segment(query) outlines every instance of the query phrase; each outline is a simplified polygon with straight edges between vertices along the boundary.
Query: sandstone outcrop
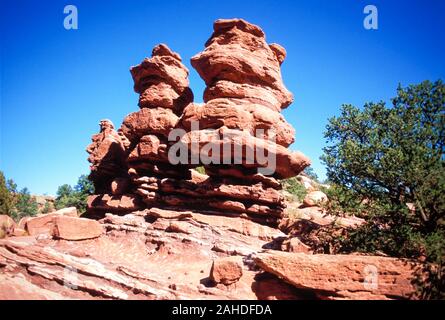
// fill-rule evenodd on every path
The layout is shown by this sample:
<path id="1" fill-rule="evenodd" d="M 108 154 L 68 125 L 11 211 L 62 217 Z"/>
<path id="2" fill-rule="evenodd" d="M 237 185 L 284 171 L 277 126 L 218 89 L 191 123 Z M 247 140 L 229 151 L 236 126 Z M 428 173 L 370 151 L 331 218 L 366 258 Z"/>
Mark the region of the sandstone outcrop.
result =
<path id="1" fill-rule="evenodd" d="M 37 236 L 11 237 L 0 241 L 0 298 L 5 299 L 200 299 L 240 299 L 277 298 L 298 299 L 306 295 L 297 289 L 269 275 L 264 277 L 264 271 L 252 269 L 250 255 L 261 250 L 270 243 L 285 236 L 279 230 L 237 217 L 214 216 L 186 211 L 174 211 L 152 208 L 121 216 L 109 214 L 99 221 L 87 220 L 99 224 L 103 231 L 100 237 L 72 241 L 63 237 L 45 238 Z M 213 273 L 221 284 L 217 284 L 209 278 L 215 260 L 216 267 Z M 235 263 L 234 268 L 227 269 L 224 262 L 227 258 Z M 84 219 L 61 216 L 63 220 L 70 219 Z M 222 283 L 233 283 L 229 287 Z"/>
<path id="2" fill-rule="evenodd" d="M 123 214 L 138 210 L 156 203 L 162 203 L 163 196 L 158 193 L 159 188 L 148 191 L 136 182 L 143 180 L 158 179 L 169 177 L 189 178 L 191 174 L 188 168 L 170 164 L 167 155 L 169 145 L 168 136 L 171 130 L 175 128 L 185 106 L 193 100 L 193 95 L 189 87 L 187 68 L 182 64 L 180 56 L 172 51 L 164 44 L 160 44 L 153 49 L 151 58 L 144 59 L 141 64 L 132 67 L 130 71 L 134 81 L 134 90 L 140 95 L 139 104 L 140 110 L 129 115 L 124 120 L 118 133 L 112 130 L 109 134 L 118 141 L 118 152 L 118 163 L 120 170 L 106 180 L 106 188 L 96 188 L 96 195 L 89 197 L 88 202 L 89 216 L 100 216 L 107 212 Z M 100 147 L 89 146 L 87 151 L 98 155 L 94 158 L 90 157 L 90 162 L 98 158 L 101 163 L 106 161 L 102 155 L 94 150 Z M 90 175 L 94 182 L 105 180 L 102 174 Z M 106 148 L 106 144 L 100 142 L 100 146 Z M 95 166 L 93 161 L 92 172 Z"/>
<path id="3" fill-rule="evenodd" d="M 139 95 L 139 111 L 128 114 L 117 133 L 109 120 L 101 121 L 101 132 L 93 137 L 93 143 L 86 149 L 90 153 L 91 171 L 90 177 L 94 182 L 97 192 L 88 199 L 88 216 L 102 216 L 108 212 L 122 214 L 155 206 L 188 208 L 212 214 L 223 214 L 231 216 L 246 216 L 252 220 L 275 225 L 285 209 L 284 199 L 279 191 L 281 186 L 277 179 L 292 177 L 300 173 L 310 162 L 302 153 L 289 151 L 288 146 L 294 142 L 295 130 L 279 112 L 293 101 L 293 95 L 285 88 L 281 75 L 281 67 L 286 55 L 285 49 L 276 44 L 270 45 L 266 43 L 265 36 L 260 28 L 241 19 L 217 20 L 214 25 L 214 32 L 203 51 L 191 59 L 192 64 L 206 83 L 207 87 L 204 93 L 204 104 L 193 104 L 193 94 L 189 86 L 189 72 L 182 62 L 181 57 L 163 44 L 155 46 L 150 57 L 130 69 L 134 82 L 134 89 Z M 192 169 L 204 165 L 206 175 L 200 175 Z M 181 158 L 172 160 L 172 156 L 185 151 Z"/>
<path id="4" fill-rule="evenodd" d="M 188 211 L 168 210 L 153 207 L 121 216 L 108 214 L 98 221 L 61 215 L 55 218 L 56 232 L 51 236 L 12 236 L 0 241 L 0 299 L 244 299 L 410 299 L 415 289 L 410 282 L 417 276 L 414 272 L 416 264 L 410 261 L 392 258 L 352 255 L 314 255 L 309 253 L 289 253 L 278 250 L 298 250 L 300 243 L 290 240 L 279 230 L 238 217 L 218 216 Z"/>
<path id="5" fill-rule="evenodd" d="M 190 158 L 204 157 L 203 164 L 209 178 L 207 183 L 221 182 L 230 186 L 235 191 L 237 185 L 252 187 L 259 189 L 271 189 L 280 190 L 282 186 L 271 179 L 294 177 L 311 163 L 302 153 L 289 151 L 287 147 L 294 142 L 295 131 L 279 112 L 293 101 L 293 97 L 283 84 L 280 67 L 286 55 L 285 49 L 278 45 L 268 46 L 264 33 L 260 28 L 241 19 L 230 20 L 217 20 L 214 24 L 214 32 L 205 45 L 205 50 L 191 59 L 192 66 L 196 69 L 207 85 L 204 95 L 204 104 L 190 104 L 185 108 L 180 121 L 181 126 L 188 132 L 179 141 L 188 147 Z M 249 215 L 266 213 L 279 218 L 284 210 L 284 200 L 281 195 L 279 201 L 265 205 L 266 198 L 258 199 L 254 197 L 243 199 L 227 194 L 225 202 L 216 204 L 222 209 L 243 212 Z M 263 172 L 272 177 L 262 180 L 256 180 Z"/>
<path id="6" fill-rule="evenodd" d="M 91 163 L 90 168 L 91 172 L 89 178 L 94 183 L 95 191 L 98 193 L 107 193 L 111 192 L 111 183 L 114 179 L 127 176 L 126 155 L 126 147 L 122 137 L 114 128 L 114 124 L 109 120 L 105 119 L 100 121 L 100 132 L 92 137 L 92 142 L 86 149 L 89 154 L 88 161 Z"/>
<path id="7" fill-rule="evenodd" d="M 192 58 L 191 63 L 206 83 L 203 104 L 195 104 L 188 80 L 189 72 L 178 55 L 162 43 L 153 49 L 151 57 L 131 69 L 135 92 L 139 94 L 139 110 L 128 115 L 117 131 L 110 120 L 100 121 L 100 132 L 92 137 L 92 142 L 87 148 L 95 194 L 88 198 L 87 213 L 79 219 L 76 208 L 69 208 L 48 214 L 22 218 L 17 225 L 9 217 L 0 216 L 0 230 L 6 238 L 0 241 L 0 299 L 296 299 L 410 299 L 415 290 L 411 282 L 419 265 L 410 261 L 376 256 L 312 254 L 323 244 L 314 245 L 313 231 L 334 224 L 340 228 L 353 228 L 364 223 L 363 218 L 331 216 L 316 206 L 326 200 L 320 193 L 310 193 L 305 202 L 306 208 L 287 206 L 279 179 L 297 176 L 310 162 L 302 153 L 289 151 L 288 146 L 294 142 L 295 131 L 280 112 L 294 101 L 281 78 L 281 66 L 286 57 L 286 50 L 278 44 L 267 44 L 264 33 L 259 27 L 240 19 L 216 20 L 213 33 L 202 52 Z M 172 152 L 186 151 L 185 162 L 171 160 Z M 308 192 L 319 187 L 308 178 L 302 180 Z M 174 142 L 168 137 L 179 132 Z"/>
<path id="8" fill-rule="evenodd" d="M 98 237 L 102 235 L 103 231 L 102 227 L 97 221 L 90 219 L 81 218 L 65 216 L 55 217 L 54 224 L 53 235 L 55 238 L 69 240 L 78 240 L 93 239 Z"/>
<path id="9" fill-rule="evenodd" d="M 416 276 L 417 265 L 411 261 L 400 259 L 384 257 L 351 255 L 310 255 L 302 253 L 291 253 L 272 251 L 255 255 L 254 260 L 262 269 L 275 275 L 298 288 L 314 290 L 319 298 L 326 299 L 408 299 L 416 292 L 412 281 Z"/>
<path id="10" fill-rule="evenodd" d="M 77 217 L 77 212 L 76 208 L 65 208 L 60 210 L 59 210 L 52 213 L 39 215 L 35 217 L 31 217 L 27 219 L 24 223 L 24 228 L 29 235 L 38 235 L 42 234 L 47 235 L 52 235 L 53 233 L 55 221 L 57 217 L 64 216 Z"/>

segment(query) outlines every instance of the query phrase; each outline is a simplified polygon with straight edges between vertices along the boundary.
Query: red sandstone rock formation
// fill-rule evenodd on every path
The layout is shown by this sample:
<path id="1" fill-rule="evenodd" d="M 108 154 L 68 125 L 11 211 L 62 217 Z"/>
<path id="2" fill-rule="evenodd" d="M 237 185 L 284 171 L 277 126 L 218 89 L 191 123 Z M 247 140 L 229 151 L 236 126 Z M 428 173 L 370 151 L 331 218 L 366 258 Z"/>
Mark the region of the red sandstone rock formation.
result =
<path id="1" fill-rule="evenodd" d="M 127 176 L 126 161 L 126 149 L 125 144 L 121 136 L 115 131 L 113 123 L 109 120 L 100 120 L 100 133 L 92 136 L 92 143 L 88 146 L 86 150 L 90 155 L 88 160 L 91 164 L 90 168 L 91 172 L 89 177 L 93 182 L 97 193 L 106 193 L 111 192 L 111 183 L 115 178 Z"/>
<path id="2" fill-rule="evenodd" d="M 206 185 L 221 184 L 230 186 L 230 191 L 225 194 L 225 201 L 209 202 L 223 210 L 240 212 L 250 215 L 268 215 L 279 219 L 284 207 L 284 200 L 277 191 L 278 199 L 272 201 L 272 190 L 279 190 L 282 186 L 273 178 L 290 178 L 301 172 L 310 162 L 302 153 L 289 151 L 287 147 L 294 142 L 295 131 L 280 113 L 281 109 L 287 107 L 293 100 L 292 94 L 286 89 L 282 81 L 280 65 L 285 60 L 286 51 L 278 45 L 268 46 L 263 32 L 260 28 L 241 19 L 217 20 L 214 24 L 214 32 L 206 44 L 205 50 L 192 58 L 191 62 L 207 85 L 204 95 L 205 104 L 190 104 L 185 108 L 180 121 L 182 127 L 189 132 L 181 138 L 181 143 L 187 146 L 191 157 L 208 156 L 213 162 L 202 162 L 210 178 L 206 181 Z M 236 191 L 238 187 L 246 188 L 251 195 L 250 197 L 236 197 Z M 271 169 L 271 176 L 258 179 L 265 168 Z M 195 200 L 197 205 L 203 201 L 201 197 Z M 200 128 L 195 129 L 196 122 Z"/>
<path id="3" fill-rule="evenodd" d="M 109 121 L 101 122 L 101 133 L 93 137 L 93 144 L 88 147 L 92 172 L 90 177 L 95 183 L 97 194 L 88 199 L 89 214 L 110 212 L 125 213 L 151 206 L 183 207 L 233 215 L 248 215 L 252 220 L 273 223 L 281 217 L 284 207 L 284 200 L 279 191 L 282 185 L 275 179 L 295 176 L 309 164 L 309 160 L 299 152 L 290 152 L 287 148 L 294 140 L 295 131 L 279 112 L 289 105 L 293 98 L 282 82 L 280 66 L 286 55 L 285 49 L 276 44 L 269 46 L 261 29 L 243 20 L 216 20 L 212 38 L 207 42 L 205 51 L 192 58 L 192 64 L 206 82 L 207 88 L 204 94 L 205 105 L 192 104 L 193 95 L 189 87 L 188 71 L 181 61 L 181 57 L 162 44 L 153 49 L 152 56 L 130 70 L 134 81 L 134 89 L 140 95 L 139 104 L 141 110 L 128 115 L 117 133 Z M 179 143 L 185 147 L 187 164 L 174 165 L 169 157 L 169 152 L 176 141 L 169 141 L 168 137 L 172 130 L 179 128 L 189 132 L 179 138 Z M 191 168 L 204 164 L 208 176 L 198 176 Z M 272 169 L 271 176 L 266 176 L 260 171 L 266 167 Z M 201 157 L 211 154 L 211 164 Z"/>
<path id="4" fill-rule="evenodd" d="M 394 299 L 406 299 L 411 297 L 416 290 L 411 281 L 416 277 L 415 272 L 419 266 L 408 260 L 384 257 L 349 255 L 310 255 L 303 253 L 290 253 L 273 251 L 257 254 L 253 260 L 264 270 L 273 274 L 300 289 L 310 289 L 316 292 L 319 298 L 326 299 L 375 299 L 379 300 Z"/>
<path id="5" fill-rule="evenodd" d="M 49 215 L 54 232 L 30 236 L 9 237 L 0 241 L 0 299 L 315 299 L 405 299 L 411 297 L 415 289 L 411 284 L 417 266 L 412 262 L 393 258 L 350 255 L 314 255 L 306 253 L 290 253 L 277 251 L 282 247 L 293 246 L 285 241 L 285 234 L 278 230 L 238 217 L 214 216 L 195 212 L 152 208 L 121 216 L 109 214 L 99 221 L 61 215 Z"/>
<path id="6" fill-rule="evenodd" d="M 169 144 L 168 135 L 171 130 L 176 127 L 180 115 L 185 106 L 193 100 L 193 95 L 189 87 L 187 68 L 182 64 L 180 56 L 172 51 L 164 44 L 160 44 L 153 49 L 151 58 L 144 59 L 142 63 L 131 68 L 135 91 L 140 94 L 139 104 L 140 110 L 129 115 L 125 118 L 118 133 L 111 131 L 112 136 L 119 141 L 119 164 L 121 172 L 105 179 L 101 171 L 97 174 L 90 176 L 97 186 L 102 180 L 105 187 L 95 189 L 97 194 L 88 198 L 88 207 L 90 215 L 102 214 L 106 212 L 127 213 L 149 206 L 155 203 L 162 204 L 162 196 L 157 192 L 159 188 L 148 193 L 143 191 L 135 181 L 142 179 L 160 179 L 166 177 L 190 178 L 190 172 L 188 168 L 170 165 L 167 154 Z M 96 163 L 107 163 L 107 159 L 99 152 L 94 152 L 94 144 L 86 150 L 96 156 L 89 159 L 93 163 L 92 170 L 96 167 Z M 109 145 L 99 141 L 98 145 L 106 149 Z M 108 152 L 114 154 L 117 152 Z"/>

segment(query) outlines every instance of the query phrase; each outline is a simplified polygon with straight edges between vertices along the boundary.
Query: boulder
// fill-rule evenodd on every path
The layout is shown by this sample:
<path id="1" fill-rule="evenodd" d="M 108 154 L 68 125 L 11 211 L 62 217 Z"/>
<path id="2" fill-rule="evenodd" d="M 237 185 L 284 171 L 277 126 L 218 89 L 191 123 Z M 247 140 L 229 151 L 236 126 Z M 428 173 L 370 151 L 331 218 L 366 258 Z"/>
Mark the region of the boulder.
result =
<path id="1" fill-rule="evenodd" d="M 48 235 L 52 235 L 52 231 L 54 227 L 54 219 L 60 216 L 64 216 L 77 217 L 77 209 L 73 207 L 65 208 L 52 213 L 47 214 L 43 214 L 36 217 L 31 217 L 25 221 L 25 229 L 28 233 L 28 234 L 33 236 L 36 235 L 44 234 Z"/>
<path id="2" fill-rule="evenodd" d="M 268 104 L 276 110 L 286 107 L 293 101 L 293 95 L 287 90 L 282 81 L 280 65 L 284 59 L 285 55 L 281 54 L 278 60 L 276 52 L 279 51 L 277 46 L 271 47 L 266 43 L 264 33 L 259 27 L 241 19 L 221 19 L 214 22 L 214 32 L 206 44 L 206 49 L 191 59 L 192 65 L 210 88 L 216 81 L 227 81 L 238 84 L 246 84 L 250 85 L 248 96 L 254 96 L 253 92 L 255 87 L 262 88 L 257 92 L 256 97 L 262 97 L 261 93 L 265 90 L 271 90 L 275 98 L 270 100 Z M 220 85 L 219 91 L 224 92 Z"/>
<path id="3" fill-rule="evenodd" d="M 0 239 L 5 237 L 13 233 L 16 226 L 16 224 L 12 218 L 10 216 L 6 215 L 0 215 Z"/>
<path id="4" fill-rule="evenodd" d="M 412 282 L 415 277 L 415 273 L 418 267 L 415 263 L 408 260 L 394 258 L 375 256 L 345 255 L 331 255 L 321 254 L 311 255 L 303 253 L 291 253 L 275 251 L 255 254 L 254 262 L 262 269 L 277 276 L 296 288 L 314 290 L 320 298 L 335 299 L 408 299 L 416 292 Z"/>
<path id="5" fill-rule="evenodd" d="M 297 178 L 298 180 L 303 186 L 306 190 L 308 192 L 316 191 L 316 184 L 313 180 L 306 176 L 302 175 L 298 175 Z"/>
<path id="6" fill-rule="evenodd" d="M 234 283 L 238 281 L 243 275 L 242 262 L 239 257 L 228 257 L 226 258 L 221 258 L 214 260 L 211 268 L 210 275 L 210 279 L 216 283 L 221 283 L 225 285 L 229 285 Z"/>
<path id="7" fill-rule="evenodd" d="M 80 240 L 91 239 L 96 238 L 102 235 L 103 229 L 100 223 L 95 220 L 73 217 L 65 216 L 55 217 L 54 223 L 53 236 L 59 239 L 70 240 Z"/>
<path id="8" fill-rule="evenodd" d="M 303 206 L 305 207 L 309 207 L 320 206 L 328 202 L 328 198 L 326 194 L 321 191 L 310 191 L 305 197 L 303 201 Z"/>
<path id="9" fill-rule="evenodd" d="M 154 134 L 167 138 L 169 133 L 176 125 L 179 118 L 174 114 L 172 110 L 163 108 L 144 108 L 139 111 L 132 113 L 125 118 L 121 127 L 123 133 L 131 142 L 136 142 L 145 135 Z"/>
<path id="10" fill-rule="evenodd" d="M 76 217 L 79 215 L 76 207 L 66 207 L 68 208 L 63 208 L 58 210 L 54 212 L 52 212 L 52 214 L 61 215 L 67 216 Z"/>
<path id="11" fill-rule="evenodd" d="M 284 240 L 281 247 L 282 251 L 297 253 L 299 252 L 302 253 L 312 253 L 311 248 L 302 242 L 299 238 L 295 237 L 293 237 L 289 239 Z"/>

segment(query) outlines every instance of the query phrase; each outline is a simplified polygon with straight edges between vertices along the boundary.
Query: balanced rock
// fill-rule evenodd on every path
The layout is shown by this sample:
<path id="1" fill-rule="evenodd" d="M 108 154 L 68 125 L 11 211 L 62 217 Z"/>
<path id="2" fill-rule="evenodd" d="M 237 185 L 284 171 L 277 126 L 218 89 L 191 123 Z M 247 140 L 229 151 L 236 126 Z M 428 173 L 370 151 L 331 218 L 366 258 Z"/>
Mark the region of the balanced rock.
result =
<path id="1" fill-rule="evenodd" d="M 192 65 L 204 80 L 207 86 L 206 92 L 213 92 L 205 94 L 205 98 L 215 97 L 215 90 L 220 98 L 235 98 L 244 99 L 253 103 L 263 104 L 275 111 L 279 111 L 283 108 L 289 106 L 293 100 L 292 94 L 287 90 L 282 81 L 280 65 L 286 56 L 283 50 L 277 57 L 277 46 L 270 47 L 265 40 L 264 32 L 258 27 L 242 19 L 221 19 L 214 22 L 214 31 L 211 37 L 207 42 L 205 50 L 192 58 Z"/>
<path id="2" fill-rule="evenodd" d="M 189 82 L 188 78 L 189 72 L 187 68 L 181 63 L 181 57 L 172 51 L 164 44 L 160 44 L 153 49 L 151 58 L 147 58 L 139 65 L 131 68 L 131 72 L 134 82 L 134 88 L 136 92 L 140 94 L 139 105 L 142 108 L 168 108 L 180 114 L 185 106 L 189 103 L 193 101 L 193 94 L 189 87 Z"/>

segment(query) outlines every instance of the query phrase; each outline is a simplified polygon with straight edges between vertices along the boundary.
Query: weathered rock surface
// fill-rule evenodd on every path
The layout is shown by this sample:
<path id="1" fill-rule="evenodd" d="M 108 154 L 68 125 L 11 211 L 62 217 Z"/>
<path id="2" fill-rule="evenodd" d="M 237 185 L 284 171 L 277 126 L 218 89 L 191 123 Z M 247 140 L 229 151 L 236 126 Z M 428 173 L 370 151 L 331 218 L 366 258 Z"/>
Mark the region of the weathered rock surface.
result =
<path id="1" fill-rule="evenodd" d="M 191 131 L 184 135 L 180 141 L 188 147 L 192 156 L 206 155 L 212 150 L 239 150 L 237 153 L 233 152 L 211 154 L 209 158 L 214 159 L 220 163 L 238 163 L 247 168 L 263 168 L 267 167 L 271 168 L 273 172 L 273 176 L 282 179 L 292 177 L 296 175 L 310 165 L 310 160 L 300 152 L 291 152 L 286 148 L 270 141 L 254 137 L 247 132 L 238 130 L 230 129 L 226 127 L 222 127 L 216 130 L 209 130 Z M 273 158 L 273 162 L 268 160 Z"/>
<path id="2" fill-rule="evenodd" d="M 0 215 L 0 238 L 3 238 L 8 235 L 13 234 L 15 227 L 16 229 L 16 224 L 12 218 L 7 215 Z"/>
<path id="3" fill-rule="evenodd" d="M 66 216 L 77 217 L 77 209 L 73 207 L 71 208 L 66 208 L 47 214 L 43 214 L 36 217 L 31 217 L 27 219 L 25 223 L 24 228 L 29 235 L 37 235 L 41 234 L 52 235 L 54 227 L 55 219 L 61 216 Z"/>
<path id="4" fill-rule="evenodd" d="M 293 96 L 284 86 L 281 76 L 281 66 L 286 56 L 286 50 L 277 44 L 267 45 L 264 33 L 260 28 L 241 19 L 226 20 L 217 20 L 214 24 L 214 31 L 204 51 L 192 58 L 191 62 L 206 83 L 204 98 L 205 104 L 194 104 L 188 80 L 189 72 L 182 62 L 181 57 L 164 44 L 154 47 L 151 56 L 130 69 L 134 82 L 134 89 L 139 95 L 139 111 L 127 115 L 117 133 L 110 121 L 101 121 L 101 132 L 93 137 L 93 142 L 88 148 L 92 171 L 90 177 L 96 186 L 96 195 L 89 197 L 87 213 L 91 216 L 101 216 L 108 212 L 122 214 L 136 210 L 158 206 L 218 211 L 229 216 L 246 215 L 252 220 L 267 224 L 276 225 L 284 210 L 284 198 L 278 193 L 282 186 L 276 179 L 295 176 L 311 163 L 301 152 L 291 152 L 286 148 L 294 142 L 295 130 L 279 112 L 293 101 Z M 194 179 L 193 167 L 203 166 L 207 175 L 199 180 Z"/>
<path id="5" fill-rule="evenodd" d="M 110 212 L 121 213 L 129 213 L 133 211 L 141 209 L 144 206 L 138 195 L 129 194 L 119 195 L 115 196 L 110 194 L 100 194 L 98 195 L 93 195 L 88 197 L 87 202 L 87 207 L 89 214 Z"/>
<path id="6" fill-rule="evenodd" d="M 408 260 L 384 257 L 351 255 L 310 255 L 302 253 L 290 253 L 272 251 L 256 254 L 254 260 L 262 269 L 275 275 L 298 288 L 314 290 L 321 299 L 409 299 L 415 292 L 415 288 L 411 282 L 415 277 L 416 265 Z"/>
<path id="7" fill-rule="evenodd" d="M 221 283 L 225 285 L 229 285 L 235 283 L 241 278 L 243 273 L 242 268 L 242 260 L 237 257 L 230 257 L 226 258 L 221 258 L 214 260 L 211 268 L 210 275 L 211 280 L 217 283 Z"/>
<path id="8" fill-rule="evenodd" d="M 314 255 L 307 253 L 291 253 L 279 251 L 296 245 L 280 231 L 239 217 L 214 216 L 207 213 L 150 208 L 121 216 L 108 214 L 98 221 L 60 215 L 55 218 L 59 234 L 53 237 L 29 236 L 16 236 L 0 240 L 0 299 L 7 299 L 404 299 L 409 298 L 413 290 L 410 281 L 414 275 L 411 262 L 392 258 L 350 255 Z M 94 239 L 86 234 L 100 235 Z"/>
<path id="9" fill-rule="evenodd" d="M 78 240 L 93 239 L 98 237 L 102 235 L 103 231 L 102 227 L 97 221 L 89 219 L 81 218 L 76 218 L 65 216 L 55 217 L 54 223 L 53 236 L 59 239 L 72 240 Z"/>
<path id="10" fill-rule="evenodd" d="M 231 129 L 246 130 L 252 135 L 254 135 L 258 138 L 270 140 L 275 140 L 277 144 L 287 147 L 294 142 L 295 132 L 294 128 L 288 123 L 280 113 L 274 112 L 260 104 L 256 104 L 241 101 L 236 103 L 234 101 L 226 99 L 214 99 L 205 104 L 190 104 L 185 109 L 181 119 L 181 125 L 188 131 L 192 130 L 192 123 L 199 123 L 199 129 L 216 129 L 224 126 Z"/>
<path id="11" fill-rule="evenodd" d="M 122 131 L 129 140 L 133 142 L 137 141 L 142 137 L 149 134 L 154 134 L 159 135 L 165 138 L 168 137 L 168 133 L 175 127 L 178 121 L 178 117 L 169 109 L 161 108 L 144 108 L 139 111 L 132 113 L 125 118 L 121 127 Z"/>
<path id="12" fill-rule="evenodd" d="M 272 276 L 264 277 L 262 271 L 252 268 L 250 255 L 261 250 L 274 240 L 284 236 L 280 231 L 243 219 L 208 215 L 197 213 L 165 210 L 154 208 L 149 210 L 139 211 L 123 216 L 109 214 L 98 222 L 105 231 L 99 238 L 73 241 L 32 236 L 8 238 L 0 241 L 0 297 L 4 299 L 137 299 L 252 299 L 277 297 L 291 299 L 305 298 L 305 294 Z M 233 277 L 222 277 L 221 279 L 239 279 L 234 286 L 217 285 L 208 277 L 214 261 L 223 261 L 227 256 L 237 260 Z M 243 277 L 238 277 L 241 271 Z"/>
<path id="13" fill-rule="evenodd" d="M 111 183 L 115 178 L 127 176 L 126 155 L 126 142 L 119 133 L 115 131 L 113 123 L 109 120 L 100 120 L 100 132 L 92 137 L 92 143 L 87 147 L 86 151 L 90 154 L 88 160 L 91 164 L 90 168 L 91 172 L 89 176 L 90 180 L 93 181 L 95 187 L 95 191 L 99 193 L 105 193 L 110 192 Z"/>
<path id="14" fill-rule="evenodd" d="M 326 194 L 321 191 L 310 191 L 305 197 L 303 201 L 303 206 L 308 207 L 320 206 L 327 203 L 328 202 L 328 198 Z"/>
<path id="15" fill-rule="evenodd" d="M 285 87 L 282 80 L 280 65 L 285 57 L 285 51 L 281 50 L 280 55 L 276 54 L 278 46 L 274 44 L 272 48 L 266 43 L 264 33 L 259 27 L 241 19 L 221 19 L 214 22 L 214 31 L 211 37 L 207 42 L 205 50 L 192 58 L 192 65 L 204 80 L 208 88 L 207 91 L 211 91 L 217 81 L 225 81 L 227 83 L 218 85 L 218 96 L 222 98 L 245 98 L 251 102 L 265 105 L 276 111 L 288 106 L 293 101 L 293 96 Z M 248 86 L 243 87 L 236 84 L 247 84 Z M 224 84 L 231 82 L 233 86 Z M 269 96 L 263 93 L 269 91 Z"/>
<path id="16" fill-rule="evenodd" d="M 140 94 L 139 105 L 142 108 L 163 108 L 170 109 L 179 114 L 188 103 L 193 102 L 193 94 L 189 87 L 189 82 L 188 78 L 189 72 L 186 67 L 182 64 L 180 55 L 172 51 L 164 44 L 160 44 L 153 49 L 151 58 L 147 58 L 140 64 L 130 69 L 134 82 L 134 88 L 136 92 Z"/>

